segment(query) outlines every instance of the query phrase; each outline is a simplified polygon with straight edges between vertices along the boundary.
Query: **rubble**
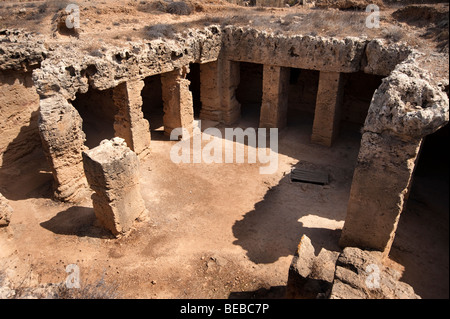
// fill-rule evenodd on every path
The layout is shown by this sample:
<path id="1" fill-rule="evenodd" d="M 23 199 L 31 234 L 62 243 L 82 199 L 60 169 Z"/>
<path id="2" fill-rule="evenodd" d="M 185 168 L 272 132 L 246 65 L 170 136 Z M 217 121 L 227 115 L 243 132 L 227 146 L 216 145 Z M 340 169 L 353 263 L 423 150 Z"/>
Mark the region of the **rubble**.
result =
<path id="1" fill-rule="evenodd" d="M 315 256 L 315 249 L 308 237 L 303 235 L 289 269 L 286 297 L 302 299 L 420 299 L 411 286 L 400 281 L 401 275 L 398 271 L 383 265 L 382 252 L 364 250 L 354 247 L 348 247 L 339 253 L 322 248 L 319 254 Z"/>

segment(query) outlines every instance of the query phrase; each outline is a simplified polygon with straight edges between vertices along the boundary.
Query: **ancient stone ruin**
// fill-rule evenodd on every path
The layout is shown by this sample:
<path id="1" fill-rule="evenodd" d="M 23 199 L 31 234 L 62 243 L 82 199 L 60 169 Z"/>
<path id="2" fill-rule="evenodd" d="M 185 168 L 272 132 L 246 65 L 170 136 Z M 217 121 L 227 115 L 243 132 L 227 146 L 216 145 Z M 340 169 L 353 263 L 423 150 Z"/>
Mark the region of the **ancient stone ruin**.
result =
<path id="1" fill-rule="evenodd" d="M 149 254 L 156 263 L 156 255 L 166 249 L 176 249 L 167 241 L 179 227 L 193 227 L 180 242 L 195 242 L 191 234 L 218 233 L 203 241 L 210 244 L 216 239 L 231 243 L 227 253 L 235 253 L 234 246 L 238 244 L 252 263 L 265 265 L 287 256 L 289 260 L 284 281 L 287 298 L 419 298 L 419 293 L 401 279 L 401 273 L 387 265 L 402 215 L 407 206 L 420 160 L 429 136 L 448 134 L 449 104 L 445 54 L 427 48 L 427 44 L 392 40 L 393 34 L 383 37 L 378 34 L 336 34 L 301 31 L 312 4 L 308 1 L 234 1 L 222 6 L 253 13 L 243 23 L 232 10 L 230 17 L 212 17 L 215 6 L 189 1 L 190 15 L 167 11 L 162 13 L 171 23 L 145 26 L 128 11 L 140 17 L 169 6 L 165 1 L 144 1 L 120 8 L 123 16 L 104 32 L 118 35 L 101 36 L 100 22 L 116 19 L 117 10 L 103 5 L 81 7 L 82 25 L 75 30 L 64 28 L 63 22 L 69 13 L 57 9 L 52 21 L 49 16 L 49 34 L 11 27 L 0 29 L 0 192 L 0 227 L 6 226 L 15 234 L 14 245 L 21 245 L 20 235 L 27 223 L 43 226 L 38 229 L 59 236 L 91 237 L 93 241 L 106 238 L 93 220 L 114 235 L 117 244 L 105 243 L 110 258 L 120 259 L 126 253 L 117 251 L 122 236 L 150 241 L 149 247 L 133 256 Z M 168 138 L 179 127 L 192 135 L 198 120 L 218 128 L 279 128 L 281 165 L 273 177 L 255 177 L 258 183 L 246 189 L 252 179 L 248 172 L 239 167 L 187 166 L 170 162 L 167 148 L 175 143 Z M 254 255 L 271 242 L 263 239 L 250 248 L 251 236 L 266 232 L 277 219 L 264 211 L 256 218 L 251 217 L 266 200 L 274 215 L 288 207 L 290 220 L 283 225 L 297 224 L 334 199 L 336 215 L 325 215 L 339 235 L 306 236 L 309 227 L 282 230 L 279 237 L 290 244 L 270 248 L 281 253 L 274 259 Z M 294 165 L 321 168 L 331 175 L 331 186 L 289 185 L 293 193 L 309 192 L 310 201 L 318 199 L 316 205 L 301 203 L 302 197 L 290 195 L 290 204 L 277 188 L 287 189 L 284 177 Z M 376 265 L 381 273 L 381 285 L 371 291 L 365 283 L 368 265 Z M 205 269 L 212 271 L 240 263 L 211 257 Z M 237 192 L 215 191 L 218 182 L 243 188 Z M 407 20 L 391 20 L 395 10 L 385 0 L 387 23 L 396 24 Z M 323 15 L 347 14 L 334 1 Z M 202 257 L 217 249 L 208 244 L 201 251 Z M 33 21 L 31 5 L 28 11 L 17 12 Z M 317 1 L 315 13 L 328 6 L 322 1 Z M 30 205 L 33 218 L 24 216 L 26 205 Z M 58 246 L 56 240 L 46 236 L 45 243 Z M 168 292 L 155 291 L 155 296 L 172 296 Z M 243 226 L 246 216 L 256 224 Z M 270 222 L 255 230 L 266 216 Z M 154 264 L 155 274 L 162 268 L 161 264 Z M 296 254 L 291 244 L 300 242 Z M 214 214 L 220 215 L 221 223 L 214 220 Z M 247 202 L 239 197 L 254 196 Z M 85 250 L 94 251 L 88 242 Z M 13 253 L 6 250 L 2 259 Z M 47 207 L 59 207 L 45 213 Z"/>
<path id="2" fill-rule="evenodd" d="M 134 221 L 142 215 L 146 211 L 144 202 L 140 193 L 139 178 L 139 163 L 137 155 L 128 148 L 124 140 L 119 138 L 115 138 L 110 141 L 106 140 L 102 141 L 99 146 L 83 153 L 83 161 L 84 171 L 89 185 L 95 192 L 92 196 L 94 211 L 96 216 L 100 223 L 115 235 L 124 234 L 130 230 Z"/>

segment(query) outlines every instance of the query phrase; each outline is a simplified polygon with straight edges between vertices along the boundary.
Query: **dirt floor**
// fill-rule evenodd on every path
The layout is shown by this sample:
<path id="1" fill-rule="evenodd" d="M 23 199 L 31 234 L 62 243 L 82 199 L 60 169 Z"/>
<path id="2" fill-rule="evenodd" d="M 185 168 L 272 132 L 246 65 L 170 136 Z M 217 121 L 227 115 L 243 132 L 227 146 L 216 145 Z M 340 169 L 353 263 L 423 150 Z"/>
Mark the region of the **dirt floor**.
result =
<path id="1" fill-rule="evenodd" d="M 301 236 L 305 233 L 313 241 L 317 254 L 321 247 L 339 252 L 337 244 L 344 221 L 354 166 L 359 147 L 360 135 L 354 124 L 345 124 L 335 146 L 328 148 L 309 144 L 312 119 L 306 115 L 281 132 L 279 144 L 279 168 L 275 175 L 259 175 L 258 164 L 173 164 L 169 156 L 170 148 L 175 143 L 154 132 L 151 154 L 141 162 L 141 181 L 142 193 L 150 215 L 148 220 L 136 224 L 136 228 L 126 237 L 114 239 L 97 225 L 89 197 L 77 206 L 51 201 L 51 174 L 40 150 L 8 169 L 0 169 L 0 188 L 14 210 L 10 227 L 0 230 L 0 266 L 17 285 L 30 285 L 38 283 L 59 282 L 66 280 L 65 267 L 71 263 L 80 266 L 82 284 L 102 283 L 116 286 L 122 298 L 283 298 L 289 266 Z M 420 218 L 408 219 L 408 227 L 402 227 L 401 237 L 415 235 L 418 227 L 423 238 L 447 237 L 432 249 L 423 244 L 418 246 L 416 241 L 402 240 L 400 249 L 393 249 L 396 260 L 406 260 L 412 267 L 406 269 L 408 282 L 424 297 L 448 297 L 448 281 L 442 280 L 444 275 L 448 276 L 448 213 L 447 226 L 433 227 L 443 219 L 438 216 L 429 226 L 420 224 Z M 292 167 L 306 167 L 328 172 L 332 183 L 324 186 L 291 182 L 288 174 Z M 239 122 L 241 127 L 254 126 L 255 119 L 250 115 Z M 411 262 L 412 252 L 414 257 L 427 256 L 420 262 Z M 429 274 L 432 282 L 425 280 Z M 425 275 L 422 266 L 427 266 Z"/>

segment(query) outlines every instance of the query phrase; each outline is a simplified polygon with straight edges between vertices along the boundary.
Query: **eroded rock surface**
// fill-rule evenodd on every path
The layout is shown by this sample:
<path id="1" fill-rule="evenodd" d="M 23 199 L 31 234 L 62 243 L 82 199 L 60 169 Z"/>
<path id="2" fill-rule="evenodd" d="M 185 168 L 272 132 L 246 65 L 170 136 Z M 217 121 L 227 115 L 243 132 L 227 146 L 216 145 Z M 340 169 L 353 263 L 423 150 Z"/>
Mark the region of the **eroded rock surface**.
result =
<path id="1" fill-rule="evenodd" d="M 420 298 L 411 286 L 400 281 L 401 273 L 384 265 L 382 252 L 376 251 L 368 251 L 353 247 L 347 247 L 341 253 L 330 251 L 322 248 L 319 254 L 315 256 L 315 249 L 309 238 L 303 235 L 289 269 L 286 298 L 321 299 L 327 298 L 332 299 L 416 299 Z"/>
<path id="2" fill-rule="evenodd" d="M 123 139 L 119 138 L 115 138 L 111 140 L 105 140 L 97 147 L 83 153 L 84 171 L 89 185 L 95 192 L 92 196 L 94 211 L 97 218 L 101 224 L 115 235 L 122 235 L 130 231 L 135 220 L 146 212 L 145 205 L 140 192 L 139 177 L 139 161 L 137 155 L 129 149 Z"/>
<path id="3" fill-rule="evenodd" d="M 329 251 L 322 248 L 317 257 L 315 254 L 315 249 L 310 240 L 307 236 L 303 235 L 297 249 L 290 267 L 289 272 L 286 295 L 287 298 L 297 298 L 314 299 L 326 294 L 330 291 L 334 279 L 335 263 L 340 253 Z"/>
<path id="4" fill-rule="evenodd" d="M 334 282 L 329 299 L 421 299 L 415 293 L 413 288 L 409 285 L 400 281 L 401 273 L 382 264 L 382 253 L 377 251 L 368 251 L 353 247 L 349 247 L 344 249 L 337 260 Z"/>
<path id="5" fill-rule="evenodd" d="M 384 79 L 381 85 L 374 94 L 364 126 L 360 149 L 354 174 L 346 218 L 340 242 L 343 247 L 351 246 L 364 247 L 381 251 L 387 256 L 392 245 L 400 216 L 407 198 L 416 161 L 424 137 L 434 132 L 447 123 L 449 119 L 449 101 L 447 95 L 433 80 L 432 75 L 420 68 L 415 62 L 414 56 L 397 66 L 390 76 Z"/>
<path id="6" fill-rule="evenodd" d="M 18 30 L 0 29 L 0 70 L 7 70 L 11 69 L 16 70 L 21 70 L 25 71 L 37 66 L 46 58 L 48 53 L 44 43 L 44 38 L 31 32 L 26 32 L 22 30 Z"/>

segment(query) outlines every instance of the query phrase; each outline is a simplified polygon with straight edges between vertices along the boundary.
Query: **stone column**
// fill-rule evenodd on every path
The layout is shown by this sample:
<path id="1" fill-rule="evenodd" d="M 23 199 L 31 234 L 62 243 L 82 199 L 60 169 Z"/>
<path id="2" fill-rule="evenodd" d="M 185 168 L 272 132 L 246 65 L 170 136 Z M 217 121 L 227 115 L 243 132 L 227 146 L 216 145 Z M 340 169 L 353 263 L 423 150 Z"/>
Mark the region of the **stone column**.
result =
<path id="1" fill-rule="evenodd" d="M 200 119 L 205 120 L 222 121 L 221 96 L 222 91 L 221 86 L 222 81 L 219 72 L 219 61 L 209 62 L 211 63 L 200 64 L 200 96 L 202 104 L 202 108 L 200 112 Z"/>
<path id="2" fill-rule="evenodd" d="M 241 106 L 236 97 L 236 89 L 238 88 L 240 81 L 240 63 L 223 59 L 221 61 L 222 87 L 222 106 L 223 114 L 222 119 L 225 125 L 230 125 L 235 123 L 239 120 L 241 113 Z"/>
<path id="3" fill-rule="evenodd" d="M 263 78 L 263 91 L 260 121 L 260 127 L 265 128 L 282 128 L 286 126 L 287 118 L 288 99 L 289 73 L 290 69 L 283 67 L 264 65 Z"/>
<path id="4" fill-rule="evenodd" d="M 325 72 L 321 71 L 320 73 L 315 112 L 312 135 L 311 140 L 313 143 L 330 147 L 334 141 L 338 133 L 341 111 L 341 107 L 343 95 L 343 77 L 341 73 L 335 72 Z"/>
<path id="5" fill-rule="evenodd" d="M 347 210 L 347 214 L 340 242 L 343 247 L 352 246 L 375 249 L 383 252 L 387 255 L 392 245 L 401 213 L 406 202 L 406 197 L 408 193 L 416 160 L 420 147 L 421 139 L 405 141 L 398 137 L 388 134 L 380 134 L 365 132 L 362 138 L 360 151 L 354 174 Z"/>
<path id="6" fill-rule="evenodd" d="M 118 109 L 115 119 L 114 127 L 115 131 L 115 136 L 123 138 L 131 149 L 139 155 L 144 154 L 149 147 L 151 138 L 148 120 L 144 119 L 142 108 L 142 101 L 141 92 L 144 86 L 144 81 L 139 80 L 120 83 L 113 91 L 113 96 L 114 102 Z"/>
<path id="7" fill-rule="evenodd" d="M 84 192 L 87 188 L 87 183 L 83 172 L 82 157 L 82 151 L 88 148 L 84 145 L 85 139 L 85 135 L 82 129 L 82 120 L 76 109 L 61 95 L 55 95 L 45 98 L 41 98 L 40 102 L 39 121 L 38 125 L 44 152 L 50 165 L 54 179 L 54 197 L 59 200 L 73 202 L 77 202 L 85 195 Z"/>
<path id="8" fill-rule="evenodd" d="M 170 135 L 173 129 L 180 128 L 184 128 L 192 135 L 194 117 L 193 114 L 193 101 L 192 94 L 189 88 L 190 81 L 186 77 L 187 73 L 189 73 L 189 67 L 184 67 L 161 75 L 162 91 L 162 95 L 164 106 L 164 114 L 163 118 L 165 134 Z"/>
<path id="9" fill-rule="evenodd" d="M 239 62 L 230 61 L 219 57 L 217 61 L 205 64 L 201 64 L 201 91 L 202 109 L 200 114 L 200 118 L 218 121 L 228 125 L 234 124 L 239 120 L 241 111 L 239 102 L 237 101 L 235 93 L 240 81 L 240 67 Z"/>
<path id="10" fill-rule="evenodd" d="M 360 150 L 353 178 L 345 222 L 340 241 L 342 247 L 353 246 L 378 250 L 383 252 L 383 256 L 387 256 L 392 245 L 399 220 L 406 202 L 417 157 L 423 137 L 434 132 L 447 123 L 449 119 L 449 104 L 447 95 L 438 87 L 427 81 L 433 77 L 409 60 L 398 66 L 383 82 L 374 94 L 364 126 Z"/>
<path id="11" fill-rule="evenodd" d="M 139 161 L 137 155 L 128 148 L 124 140 L 117 137 L 111 140 L 105 140 L 97 147 L 83 153 L 84 171 L 88 182 L 90 186 L 95 192 L 92 196 L 94 211 L 97 218 L 102 225 L 109 230 L 116 236 L 127 233 L 131 228 L 136 219 L 146 212 L 144 201 L 140 192 L 139 177 Z"/>

